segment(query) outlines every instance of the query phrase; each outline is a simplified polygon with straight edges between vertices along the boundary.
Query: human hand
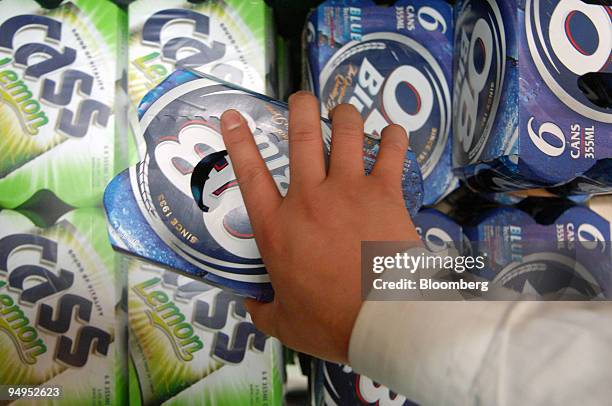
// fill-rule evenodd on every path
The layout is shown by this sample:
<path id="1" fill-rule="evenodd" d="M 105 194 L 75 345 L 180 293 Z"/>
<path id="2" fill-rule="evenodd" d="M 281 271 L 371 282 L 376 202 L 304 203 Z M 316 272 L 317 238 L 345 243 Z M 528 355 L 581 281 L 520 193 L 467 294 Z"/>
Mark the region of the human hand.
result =
<path id="1" fill-rule="evenodd" d="M 361 241 L 419 241 L 418 235 L 405 206 L 401 188 L 402 171 L 408 140 L 404 129 L 394 124 L 383 131 L 379 155 L 371 174 L 365 176 L 362 150 L 364 139 L 363 119 L 352 105 L 339 105 L 332 113 L 332 144 L 329 168 L 326 172 L 318 100 L 308 92 L 299 92 L 289 98 L 289 128 L 290 184 L 287 196 L 282 197 L 261 156 L 246 122 L 239 113 L 233 110 L 226 111 L 220 120 L 225 144 L 236 174 L 258 247 L 270 277 L 275 293 L 274 301 L 267 304 L 248 299 L 247 307 L 256 326 L 263 332 L 276 337 L 293 349 L 335 362 L 346 363 L 351 332 L 361 306 L 360 265 Z"/>

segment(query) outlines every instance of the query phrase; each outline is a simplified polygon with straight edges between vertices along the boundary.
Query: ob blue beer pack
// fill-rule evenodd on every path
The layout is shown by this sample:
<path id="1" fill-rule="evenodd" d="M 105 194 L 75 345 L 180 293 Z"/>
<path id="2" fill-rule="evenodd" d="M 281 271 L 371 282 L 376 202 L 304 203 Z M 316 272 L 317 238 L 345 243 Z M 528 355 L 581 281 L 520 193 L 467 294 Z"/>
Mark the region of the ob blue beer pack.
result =
<path id="1" fill-rule="evenodd" d="M 612 158 L 612 112 L 585 83 L 589 76 L 603 73 L 612 74 L 612 7 L 575 0 L 458 0 L 455 5 L 455 19 L 453 101 L 453 156 L 455 171 L 474 189 L 485 192 L 494 192 L 565 185 L 582 176 L 587 183 L 600 183 L 609 166 L 603 163 Z M 610 190 L 610 177 L 597 190 Z M 567 193 L 581 193 L 578 186 Z"/>
<path id="2" fill-rule="evenodd" d="M 588 208 L 580 206 L 566 207 L 555 207 L 539 208 L 537 212 L 531 214 L 517 208 L 499 208 L 488 211 L 473 225 L 464 227 L 467 236 L 471 242 L 474 255 L 487 255 L 487 266 L 479 272 L 482 277 L 512 290 L 542 297 L 570 298 L 576 296 L 592 299 L 603 299 L 612 297 L 612 253 L 610 244 L 612 229 L 610 222 Z"/>
<path id="3" fill-rule="evenodd" d="M 233 289 L 236 293 L 264 300 L 270 300 L 273 294 L 265 268 L 256 245 L 238 185 L 220 133 L 219 119 L 224 111 L 231 108 L 239 110 L 249 123 L 261 153 L 283 196 L 289 188 L 289 169 L 287 125 L 288 110 L 286 104 L 193 71 L 177 71 L 145 96 L 139 108 L 140 123 L 146 145 L 146 153 L 142 162 L 118 175 L 107 187 L 104 202 L 108 217 L 111 242 L 115 248 L 215 285 Z M 402 184 L 407 209 L 414 215 L 421 205 L 423 193 L 421 176 L 413 151 L 407 151 Z M 380 145 L 376 139 L 364 136 L 364 160 L 366 172 L 372 168 Z M 322 128 L 327 151 L 332 137 L 329 122 L 322 120 Z"/>
<path id="4" fill-rule="evenodd" d="M 312 90 L 320 99 L 322 116 L 326 117 L 330 109 L 341 103 L 350 103 L 358 109 L 364 119 L 366 132 L 379 137 L 384 127 L 393 123 L 402 125 L 408 131 L 411 148 L 415 151 L 424 179 L 424 204 L 433 205 L 457 187 L 457 180 L 451 171 L 451 90 L 453 45 L 452 41 L 453 25 L 452 7 L 444 0 L 398 0 L 391 6 L 378 6 L 371 0 L 327 0 L 308 16 L 304 36 L 305 60 L 304 73 L 304 86 Z"/>

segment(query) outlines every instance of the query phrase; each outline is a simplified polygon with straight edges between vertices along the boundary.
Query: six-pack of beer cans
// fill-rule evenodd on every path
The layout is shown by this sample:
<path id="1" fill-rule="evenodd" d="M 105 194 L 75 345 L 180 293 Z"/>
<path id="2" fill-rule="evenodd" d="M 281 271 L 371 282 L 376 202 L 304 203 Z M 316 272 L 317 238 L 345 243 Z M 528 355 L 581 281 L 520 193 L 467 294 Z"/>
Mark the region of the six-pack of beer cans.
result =
<path id="1" fill-rule="evenodd" d="M 220 133 L 219 117 L 228 107 L 241 110 L 282 195 L 289 187 L 287 105 L 281 101 L 293 90 L 290 72 L 296 43 L 274 33 L 274 9 L 264 0 L 138 0 L 125 4 L 109 0 L 1 0 L 0 5 L 0 358 L 5 366 L 0 373 L 0 385 L 62 385 L 64 402 L 76 404 L 195 405 L 283 405 L 286 358 L 280 342 L 257 331 L 244 307 L 244 296 L 270 301 L 274 294 L 254 239 L 236 179 Z M 404 126 L 412 149 L 406 154 L 402 186 L 405 203 L 426 246 L 433 252 L 450 242 L 461 253 L 492 255 L 491 265 L 477 277 L 496 282 L 511 290 L 548 297 L 575 293 L 602 300 L 612 296 L 611 221 L 570 200 L 585 202 L 591 195 L 612 193 L 612 120 L 610 80 L 612 73 L 612 7 L 573 0 L 399 0 L 382 5 L 370 0 L 326 0 L 312 9 L 303 24 L 301 85 L 320 98 L 322 131 L 327 152 L 332 138 L 327 114 L 339 103 L 351 103 L 362 114 L 366 131 L 363 153 L 366 172 L 376 160 L 382 129 L 392 123 Z M 412 406 L 412 402 L 345 366 L 309 359 L 310 402 L 314 405 L 395 404 Z M 527 199 L 512 207 L 497 207 L 490 200 L 520 202 L 508 192 L 539 188 L 562 198 Z M 572 251 L 574 262 L 568 263 L 563 255 L 540 257 L 551 246 L 559 253 Z M 561 267 L 568 268 L 567 278 L 549 277 Z"/>

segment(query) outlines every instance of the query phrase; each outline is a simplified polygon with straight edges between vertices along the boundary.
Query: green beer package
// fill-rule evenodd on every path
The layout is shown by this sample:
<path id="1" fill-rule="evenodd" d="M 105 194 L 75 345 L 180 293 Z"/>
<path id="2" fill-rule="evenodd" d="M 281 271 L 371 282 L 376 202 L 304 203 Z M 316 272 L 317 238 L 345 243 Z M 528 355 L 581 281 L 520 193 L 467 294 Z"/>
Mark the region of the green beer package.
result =
<path id="1" fill-rule="evenodd" d="M 283 384 L 282 346 L 278 340 L 267 336 L 256 329 L 247 313 L 242 299 L 228 292 L 156 267 L 135 259 L 129 262 L 129 293 L 130 404 L 135 405 L 199 406 L 266 405 L 282 405 Z"/>
<path id="2" fill-rule="evenodd" d="M 62 388 L 62 400 L 51 397 L 45 400 L 20 399 L 13 404 L 29 404 L 95 405 L 124 404 L 127 398 L 127 338 L 125 324 L 127 315 L 121 299 L 125 283 L 124 272 L 104 233 L 105 219 L 101 209 L 77 209 L 63 215 L 50 226 L 38 226 L 27 216 L 19 212 L 5 209 L 0 212 L 0 366 L 0 384 L 7 385 L 53 386 Z"/>
<path id="3" fill-rule="evenodd" d="M 129 5 L 129 95 L 131 103 L 130 116 L 131 129 L 141 153 L 144 147 L 137 122 L 136 109 L 143 97 L 177 69 L 193 69 L 272 97 L 277 96 L 275 52 L 272 9 L 262 0 L 209 0 L 202 2 L 189 2 L 185 0 L 137 0 Z"/>
<path id="4" fill-rule="evenodd" d="M 119 167 L 115 159 L 116 122 L 115 100 L 118 69 L 117 63 L 122 27 L 127 24 L 127 15 L 109 0 L 66 0 L 53 9 L 42 8 L 35 0 L 1 0 L 0 5 L 0 136 L 0 207 L 15 208 L 30 200 L 39 190 L 49 190 L 66 203 L 75 207 L 90 207 L 99 203 L 105 186 Z"/>

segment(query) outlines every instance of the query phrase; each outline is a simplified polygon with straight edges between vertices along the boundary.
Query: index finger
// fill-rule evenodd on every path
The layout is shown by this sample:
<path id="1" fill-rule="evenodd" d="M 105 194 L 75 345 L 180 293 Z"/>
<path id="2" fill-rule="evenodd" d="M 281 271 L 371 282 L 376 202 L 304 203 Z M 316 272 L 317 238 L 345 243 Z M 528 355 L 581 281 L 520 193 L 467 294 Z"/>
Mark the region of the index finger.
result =
<path id="1" fill-rule="evenodd" d="M 280 193 L 260 153 L 245 119 L 236 110 L 228 110 L 221 116 L 221 129 L 226 148 L 230 157 L 253 229 L 256 235 L 261 228 L 262 222 L 271 215 L 274 210 L 278 208 L 282 200 Z"/>

